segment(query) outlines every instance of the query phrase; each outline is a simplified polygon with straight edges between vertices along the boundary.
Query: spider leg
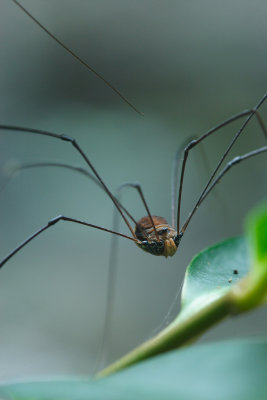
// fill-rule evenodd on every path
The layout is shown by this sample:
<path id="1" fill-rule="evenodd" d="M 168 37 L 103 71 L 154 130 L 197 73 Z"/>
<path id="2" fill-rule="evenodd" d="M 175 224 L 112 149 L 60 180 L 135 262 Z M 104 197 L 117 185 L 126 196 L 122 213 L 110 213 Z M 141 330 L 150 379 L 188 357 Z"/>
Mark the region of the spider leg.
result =
<path id="1" fill-rule="evenodd" d="M 42 227 L 33 234 L 30 236 L 8 254 L 0 263 L 0 268 L 2 268 L 10 258 L 11 258 L 24 247 L 30 242 L 37 237 L 42 233 L 60 221 L 66 221 L 71 222 L 101 230 L 107 232 L 126 238 L 135 242 L 137 241 L 137 240 L 124 234 L 107 229 L 106 228 L 95 225 L 79 220 L 61 215 L 58 216 L 49 220 L 47 224 Z"/>
<path id="2" fill-rule="evenodd" d="M 131 182 L 125 182 L 119 186 L 118 191 L 126 187 L 131 187 L 137 190 L 138 193 L 141 199 L 149 217 L 151 224 L 155 233 L 156 237 L 158 241 L 160 240 L 151 214 L 147 203 L 144 196 L 143 191 L 140 184 L 139 183 Z"/>
<path id="3" fill-rule="evenodd" d="M 0 193 L 8 183 L 10 179 L 12 179 L 18 172 L 29 169 L 34 168 L 53 167 L 67 169 L 74 171 L 83 175 L 92 180 L 96 184 L 103 190 L 105 191 L 103 187 L 95 177 L 94 175 L 90 173 L 87 169 L 69 164 L 56 162 L 49 162 L 43 161 L 45 162 L 38 162 L 24 163 L 16 166 L 7 172 L 7 181 L 0 187 Z M 115 196 L 113 196 L 116 201 L 118 205 L 128 216 L 136 225 L 136 221 L 130 213 L 118 200 Z"/>
<path id="4" fill-rule="evenodd" d="M 82 157 L 93 173 L 99 182 L 102 186 L 106 193 L 114 204 L 117 209 L 121 215 L 131 233 L 134 239 L 136 236 L 134 231 L 129 222 L 125 216 L 116 200 L 92 164 L 89 159 L 74 138 L 66 135 L 62 135 L 37 129 L 28 128 L 15 126 L 5 125 L 0 125 L 0 129 L 6 130 L 10 130 L 22 132 L 31 133 L 42 135 L 65 141 L 70 143 L 78 152 Z"/>
<path id="5" fill-rule="evenodd" d="M 66 51 L 73 57 L 81 64 L 85 67 L 101 80 L 127 104 L 136 112 L 141 115 L 143 115 L 143 113 L 138 110 L 125 96 L 123 96 L 121 92 L 117 89 L 99 73 L 87 63 L 53 34 L 43 25 L 25 8 L 21 5 L 19 1 L 15 0 L 11 0 L 33 21 L 49 36 Z"/>
<path id="6" fill-rule="evenodd" d="M 188 156 L 190 150 L 191 150 L 201 142 L 209 136 L 217 131 L 221 128 L 243 117 L 248 116 L 244 122 L 241 127 L 234 136 L 225 152 L 224 153 L 208 181 L 188 218 L 186 222 L 183 226 L 183 231 L 181 228 L 181 233 L 183 233 L 186 228 L 199 205 L 203 196 L 211 183 L 220 167 L 231 149 L 236 141 L 243 131 L 253 116 L 255 115 L 258 121 L 264 135 L 267 140 L 267 130 L 264 124 L 262 119 L 259 114 L 258 110 L 263 103 L 267 97 L 267 92 L 261 99 L 255 107 L 249 110 L 246 110 L 229 118 L 211 129 L 198 138 L 192 141 L 188 144 L 184 150 L 183 160 L 181 170 L 179 190 L 178 198 L 177 217 L 177 232 L 180 232 L 180 218 L 181 203 L 184 175 L 186 163 Z"/>
<path id="7" fill-rule="evenodd" d="M 112 323 L 114 308 L 114 299 L 116 291 L 117 270 L 117 266 L 118 258 L 117 260 L 118 250 L 118 236 L 112 236 L 111 239 L 110 253 L 108 269 L 107 274 L 107 279 L 106 302 L 104 319 L 103 328 L 103 332 L 102 336 L 100 340 L 99 347 L 98 356 L 96 361 L 94 373 L 96 373 L 100 369 L 103 362 L 104 358 L 107 353 L 108 346 L 111 333 Z M 128 187 L 135 188 L 140 195 L 141 186 L 139 184 L 132 182 L 125 182 L 119 186 L 116 190 L 116 197 L 120 204 L 120 191 Z M 112 227 L 116 232 L 119 228 L 119 223 L 118 214 L 114 207 L 113 222 Z M 144 233 L 146 235 L 145 230 Z"/>
<path id="8" fill-rule="evenodd" d="M 209 187 L 203 196 L 199 204 L 201 204 L 214 187 L 215 185 L 219 183 L 222 178 L 232 167 L 245 160 L 258 155 L 264 152 L 267 152 L 267 146 L 262 147 L 245 154 L 241 156 L 237 156 L 227 163 L 223 170 L 220 173 Z"/>
<path id="9" fill-rule="evenodd" d="M 177 194 L 178 174 L 179 166 L 184 149 L 188 146 L 188 144 L 192 142 L 192 140 L 196 139 L 196 137 L 191 136 L 193 137 L 190 137 L 181 144 L 178 148 L 175 154 L 173 161 L 172 169 L 171 186 L 171 207 L 172 223 L 172 227 L 175 227 L 175 209 L 177 202 Z"/>

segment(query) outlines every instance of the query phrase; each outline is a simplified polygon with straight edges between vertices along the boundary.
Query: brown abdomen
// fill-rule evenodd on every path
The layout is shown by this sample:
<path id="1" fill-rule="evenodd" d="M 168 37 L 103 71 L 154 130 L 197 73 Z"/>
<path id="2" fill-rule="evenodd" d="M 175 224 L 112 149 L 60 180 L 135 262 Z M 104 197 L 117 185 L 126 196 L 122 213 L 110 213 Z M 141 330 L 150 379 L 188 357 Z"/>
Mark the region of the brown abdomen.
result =
<path id="1" fill-rule="evenodd" d="M 150 219 L 149 216 L 145 216 L 138 221 L 135 228 L 135 233 L 138 239 L 142 241 L 147 239 L 148 238 L 144 235 L 144 231 L 146 231 L 152 229 L 153 231 L 153 227 Z M 152 216 L 153 221 L 155 226 L 160 225 L 168 225 L 167 221 L 162 217 L 160 216 Z"/>

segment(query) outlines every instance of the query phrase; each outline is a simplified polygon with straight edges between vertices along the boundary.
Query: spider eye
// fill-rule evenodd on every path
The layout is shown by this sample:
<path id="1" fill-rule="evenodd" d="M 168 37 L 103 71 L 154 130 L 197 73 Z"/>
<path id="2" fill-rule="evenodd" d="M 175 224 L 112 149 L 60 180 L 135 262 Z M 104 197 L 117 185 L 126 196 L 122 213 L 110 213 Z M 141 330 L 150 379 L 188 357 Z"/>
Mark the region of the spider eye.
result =
<path id="1" fill-rule="evenodd" d="M 168 228 L 163 228 L 159 230 L 156 232 L 160 235 L 168 232 Z"/>

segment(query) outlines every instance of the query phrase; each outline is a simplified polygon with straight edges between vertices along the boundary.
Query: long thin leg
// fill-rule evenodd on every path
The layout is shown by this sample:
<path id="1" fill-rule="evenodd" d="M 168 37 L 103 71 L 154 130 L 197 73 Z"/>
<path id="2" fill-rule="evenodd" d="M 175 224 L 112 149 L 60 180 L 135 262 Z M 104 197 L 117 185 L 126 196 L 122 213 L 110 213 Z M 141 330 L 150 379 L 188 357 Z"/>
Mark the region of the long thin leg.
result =
<path id="1" fill-rule="evenodd" d="M 134 231 L 126 218 L 112 194 L 88 158 L 83 151 L 74 138 L 66 135 L 61 135 L 37 129 L 5 125 L 0 125 L 0 129 L 20 131 L 20 132 L 24 132 L 37 134 L 51 137 L 71 143 L 73 146 L 79 153 L 85 161 L 92 171 L 100 183 L 103 187 L 105 191 L 110 198 L 121 215 L 123 219 L 128 227 L 133 237 L 136 238 Z"/>
<path id="2" fill-rule="evenodd" d="M 186 146 L 196 138 L 192 136 L 193 137 L 190 137 L 179 146 L 178 149 L 175 154 L 173 161 L 172 171 L 171 182 L 171 207 L 172 225 L 173 229 L 175 226 L 175 210 L 177 202 L 177 194 L 178 174 L 179 166 L 181 159 L 183 153 Z"/>
<path id="3" fill-rule="evenodd" d="M 232 147 L 252 117 L 255 115 L 262 129 L 263 133 L 267 140 L 267 130 L 258 112 L 259 107 L 263 104 L 267 97 L 267 92 L 259 102 L 256 107 L 250 110 L 246 110 L 240 113 L 235 115 L 216 126 L 205 133 L 196 140 L 194 140 L 185 148 L 181 172 L 179 191 L 178 199 L 177 218 L 177 231 L 180 232 L 180 218 L 181 201 L 183 182 L 186 163 L 189 151 L 206 138 L 223 127 L 247 115 L 247 118 L 233 138 L 218 164 L 212 174 L 196 204 L 189 216 L 188 222 L 185 227 L 186 228 L 191 219 L 199 205 L 201 198 L 207 189 L 221 165 Z M 185 231 L 181 231 L 183 233 Z"/>
<path id="4" fill-rule="evenodd" d="M 7 178 L 9 180 L 1 186 L 0 191 L 1 192 L 10 179 L 17 173 L 21 171 L 26 169 L 48 167 L 53 167 L 67 169 L 77 172 L 89 178 L 103 190 L 105 191 L 105 190 L 98 180 L 88 171 L 84 168 L 64 163 L 52 162 L 34 162 L 30 163 L 27 163 L 16 166 L 10 170 L 9 175 Z M 119 206 L 128 216 L 133 222 L 135 224 L 137 223 L 133 216 L 130 213 L 118 200 L 117 198 L 113 196 L 114 198 L 117 202 Z"/>
<path id="5" fill-rule="evenodd" d="M 154 223 L 153 219 L 146 201 L 140 184 L 138 183 L 130 182 L 126 182 L 121 185 L 120 185 L 118 190 L 120 190 L 125 187 L 130 187 L 135 188 L 138 192 L 146 210 L 157 239 L 158 241 L 160 240 L 156 229 Z"/>
<path id="6" fill-rule="evenodd" d="M 173 160 L 172 172 L 171 185 L 171 207 L 172 223 L 172 227 L 175 227 L 176 224 L 175 217 L 177 201 L 177 194 L 178 179 L 179 165 L 183 154 L 188 145 L 198 138 L 194 136 L 190 137 L 184 142 L 179 147 L 175 154 L 175 156 Z M 205 162 L 205 167 L 206 171 L 210 171 L 210 166 L 205 155 L 205 152 L 203 147 L 201 147 L 201 143 L 199 143 L 203 154 L 202 153 L 202 158 Z"/>
<path id="7" fill-rule="evenodd" d="M 40 161 L 42 162 L 31 162 L 27 163 L 17 164 L 8 169 L 6 174 L 8 180 L 12 178 L 18 173 L 19 173 L 24 170 L 37 168 L 48 167 L 56 167 L 68 169 L 75 171 L 84 175 L 91 179 L 97 185 L 102 188 L 102 187 L 98 180 L 88 171 L 84 168 L 77 166 L 72 165 L 70 164 L 55 162 L 44 161 L 44 162 Z"/>
<path id="8" fill-rule="evenodd" d="M 18 246 L 10 253 L 0 262 L 0 268 L 2 268 L 4 264 L 26 245 L 43 232 L 60 221 L 64 221 L 73 222 L 79 224 L 97 229 L 117 235 L 126 238 L 135 242 L 137 242 L 137 240 L 133 238 L 123 234 L 98 226 L 82 221 L 60 215 L 50 220 L 49 221 L 49 222 L 29 237 Z"/>
<path id="9" fill-rule="evenodd" d="M 212 190 L 220 181 L 222 178 L 232 167 L 245 160 L 258 155 L 264 152 L 267 152 L 267 146 L 263 146 L 263 147 L 257 149 L 241 156 L 236 156 L 235 158 L 228 162 L 224 168 L 209 187 L 201 199 L 199 205 L 201 204 Z"/>
<path id="10" fill-rule="evenodd" d="M 253 110 L 252 114 L 250 114 L 234 137 L 221 159 L 217 165 L 210 178 L 203 190 L 199 198 L 190 214 L 182 228 L 181 232 L 184 233 L 191 219 L 198 208 L 202 198 L 212 181 L 224 160 L 232 147 L 237 139 L 240 135 L 254 114 L 258 115 L 257 110 L 261 105 L 266 98 L 267 98 L 267 94 L 264 95 L 266 96 L 264 96 Z M 260 124 L 262 128 L 262 119 Z M 265 137 L 266 135 L 265 134 L 265 130 L 263 130 Z"/>
<path id="11" fill-rule="evenodd" d="M 114 305 L 116 289 L 117 267 L 118 241 L 118 236 L 112 236 L 111 239 L 110 257 L 109 261 L 107 277 L 106 304 L 105 312 L 104 316 L 103 333 L 100 342 L 98 355 L 95 368 L 95 374 L 101 367 L 101 363 L 103 363 L 105 353 L 107 352 L 108 346 L 108 340 L 110 336 L 111 332 L 111 327 L 114 309 Z M 128 187 L 132 187 L 138 190 L 137 188 L 138 184 L 131 182 L 127 182 L 120 185 L 116 190 L 116 197 L 120 203 L 120 191 Z M 119 227 L 119 223 L 118 214 L 114 208 L 112 230 L 118 231 Z M 140 184 L 139 187 L 141 189 Z M 145 230 L 144 233 L 146 235 Z"/>
<path id="12" fill-rule="evenodd" d="M 126 103 L 135 111 L 139 114 L 143 115 L 128 99 L 123 96 L 121 92 L 117 89 L 110 83 L 99 73 L 83 60 L 74 52 L 69 48 L 55 36 L 43 25 L 26 9 L 16 0 L 12 0 L 25 14 L 29 16 L 29 18 L 35 22 L 42 30 L 54 40 L 72 56 L 79 62 L 89 70 L 101 80 L 114 92 Z"/>
<path id="13" fill-rule="evenodd" d="M 112 236 L 110 246 L 110 254 L 107 273 L 107 284 L 105 304 L 105 308 L 103 320 L 103 326 L 98 348 L 98 352 L 97 356 L 93 375 L 97 374 L 97 371 L 101 369 L 102 365 L 107 362 L 108 352 L 109 339 L 111 334 L 112 323 L 114 310 L 115 294 L 118 269 L 117 267 L 118 263 L 118 236 Z M 118 214 L 114 207 L 112 229 L 116 231 L 119 229 L 119 223 Z M 115 190 L 117 200 L 120 199 L 120 192 L 121 186 Z"/>

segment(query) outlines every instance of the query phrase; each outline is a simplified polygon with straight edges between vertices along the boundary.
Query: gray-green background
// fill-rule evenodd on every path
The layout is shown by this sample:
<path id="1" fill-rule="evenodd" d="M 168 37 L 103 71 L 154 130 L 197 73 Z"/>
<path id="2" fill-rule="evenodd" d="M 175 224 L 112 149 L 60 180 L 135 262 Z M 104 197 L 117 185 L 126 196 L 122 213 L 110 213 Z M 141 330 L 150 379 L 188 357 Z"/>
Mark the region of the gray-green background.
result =
<path id="1" fill-rule="evenodd" d="M 1 88 L 1 123 L 39 128 L 74 136 L 112 191 L 123 181 L 137 181 L 141 183 L 153 214 L 165 216 L 170 223 L 170 178 L 173 155 L 178 146 L 190 135 L 198 135 L 233 114 L 255 105 L 266 90 L 267 6 L 266 1 L 127 1 L 61 1 L 23 0 L 23 4 L 49 29 L 124 93 L 146 115 L 142 117 L 135 113 L 98 79 L 76 62 L 38 28 L 11 0 L 1 0 Z M 108 263 L 110 255 L 110 234 L 66 223 L 61 223 L 45 233 L 12 259 L 0 273 L 0 379 L 58 374 L 88 374 L 94 369 L 103 328 Z M 216 193 L 206 201 L 195 216 L 175 257 L 168 260 L 151 256 L 141 251 L 130 241 L 120 239 L 115 306 L 106 359 L 111 360 L 123 354 L 152 335 L 162 323 L 181 285 L 186 266 L 195 253 L 221 239 L 242 233 L 244 217 L 251 208 L 266 196 L 266 156 L 263 155 L 237 167 L 223 180 Z M 113 208 L 110 199 L 91 182 L 72 172 L 56 169 L 26 170 L 13 179 L 0 193 L 0 248 L 1 258 L 30 234 L 46 223 L 49 218 L 62 214 L 111 228 Z M 0 131 L 1 184 L 5 184 L 7 171 L 15 165 L 31 161 L 58 161 L 84 166 L 83 161 L 69 144 L 47 138 L 26 134 Z M 262 309 L 251 314 L 227 321 L 206 334 L 201 340 L 210 340 L 267 333 L 266 310 Z M 183 202 L 183 217 L 188 214 L 208 176 L 200 150 L 196 149 L 189 158 Z M 209 164 L 214 165 L 239 125 L 238 123 L 222 131 L 204 144 Z M 232 157 L 266 144 L 257 123 L 253 121 L 231 153 Z M 128 190 L 122 200 L 138 219 L 146 214 L 134 191 Z M 178 302 L 167 319 L 172 319 L 178 309 Z M 261 113 L 266 122 L 266 104 Z M 127 229 L 121 224 L 120 230 L 127 234 Z"/>

